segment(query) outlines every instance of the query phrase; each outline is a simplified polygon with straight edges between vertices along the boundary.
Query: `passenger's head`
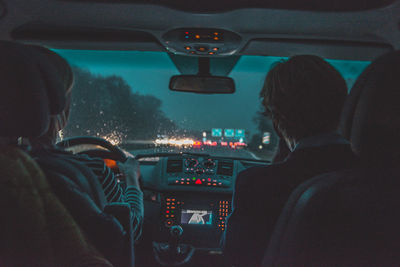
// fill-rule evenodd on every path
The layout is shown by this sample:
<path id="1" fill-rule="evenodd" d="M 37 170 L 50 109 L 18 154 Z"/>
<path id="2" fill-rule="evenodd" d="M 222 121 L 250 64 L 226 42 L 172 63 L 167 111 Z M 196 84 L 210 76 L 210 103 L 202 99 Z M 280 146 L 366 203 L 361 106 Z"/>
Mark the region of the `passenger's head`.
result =
<path id="1" fill-rule="evenodd" d="M 267 114 L 272 120 L 275 128 L 279 135 L 283 137 L 292 149 L 300 139 L 323 133 L 332 132 L 337 130 L 338 125 L 345 99 L 347 95 L 347 87 L 343 78 L 335 68 L 318 56 L 306 55 L 295 56 L 284 62 L 279 62 L 270 70 L 268 74 L 260 95 Z"/>
<path id="2" fill-rule="evenodd" d="M 70 112 L 71 95 L 71 91 L 73 84 L 73 74 L 72 70 L 70 66 L 65 59 L 56 53 L 46 48 L 39 46 L 32 46 L 33 48 L 38 50 L 42 55 L 52 62 L 59 77 L 63 82 L 63 86 L 60 88 L 51 88 L 54 90 L 60 90 L 65 93 L 66 98 L 66 102 L 64 110 L 59 114 L 51 116 L 50 121 L 50 125 L 48 131 L 43 135 L 41 137 L 30 140 L 33 146 L 49 146 L 53 145 L 56 141 L 60 131 L 65 127 L 68 121 Z"/>

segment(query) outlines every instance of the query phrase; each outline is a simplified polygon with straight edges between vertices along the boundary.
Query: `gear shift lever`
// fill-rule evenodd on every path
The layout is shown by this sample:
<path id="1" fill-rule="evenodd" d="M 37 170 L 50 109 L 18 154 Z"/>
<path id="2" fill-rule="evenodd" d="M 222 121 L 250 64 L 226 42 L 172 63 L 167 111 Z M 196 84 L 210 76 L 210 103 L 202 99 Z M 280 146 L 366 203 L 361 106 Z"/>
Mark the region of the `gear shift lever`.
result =
<path id="1" fill-rule="evenodd" d="M 169 248 L 171 254 L 179 254 L 180 252 L 179 242 L 181 237 L 183 233 L 183 230 L 181 226 L 177 225 L 170 227 L 170 231 Z"/>
<path id="2" fill-rule="evenodd" d="M 174 225 L 169 230 L 169 236 L 168 243 L 161 243 L 153 242 L 153 247 L 156 259 L 161 265 L 171 265 L 175 266 L 183 264 L 189 262 L 195 250 L 193 246 L 186 244 L 180 244 L 180 239 L 183 233 L 182 227 L 178 225 Z"/>

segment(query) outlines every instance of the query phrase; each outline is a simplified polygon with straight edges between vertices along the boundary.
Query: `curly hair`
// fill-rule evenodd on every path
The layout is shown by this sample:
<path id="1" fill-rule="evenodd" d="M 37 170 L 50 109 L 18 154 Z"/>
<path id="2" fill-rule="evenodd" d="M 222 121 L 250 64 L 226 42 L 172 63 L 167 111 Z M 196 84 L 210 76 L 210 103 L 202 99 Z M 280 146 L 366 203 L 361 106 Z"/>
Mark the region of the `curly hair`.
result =
<path id="1" fill-rule="evenodd" d="M 271 118 L 277 131 L 284 136 L 295 140 L 325 132 L 335 131 L 338 126 L 342 110 L 347 94 L 347 89 L 346 82 L 336 69 L 323 59 L 317 56 L 309 55 L 300 55 L 289 58 L 289 60 L 276 63 L 267 74 L 265 82 L 260 94 L 261 99 L 267 115 Z"/>

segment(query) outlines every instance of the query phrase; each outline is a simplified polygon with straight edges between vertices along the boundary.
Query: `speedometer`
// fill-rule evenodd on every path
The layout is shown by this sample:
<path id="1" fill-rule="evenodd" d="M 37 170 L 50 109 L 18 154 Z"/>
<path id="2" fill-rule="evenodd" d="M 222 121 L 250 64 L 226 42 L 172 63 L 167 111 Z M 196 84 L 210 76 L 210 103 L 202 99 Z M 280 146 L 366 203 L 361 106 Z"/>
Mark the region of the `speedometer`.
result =
<path id="1" fill-rule="evenodd" d="M 197 159 L 192 158 L 189 158 L 185 159 L 185 166 L 188 168 L 195 168 L 199 163 Z"/>
<path id="2" fill-rule="evenodd" d="M 215 161 L 212 159 L 208 159 L 203 162 L 203 166 L 207 169 L 214 169 L 216 165 Z"/>

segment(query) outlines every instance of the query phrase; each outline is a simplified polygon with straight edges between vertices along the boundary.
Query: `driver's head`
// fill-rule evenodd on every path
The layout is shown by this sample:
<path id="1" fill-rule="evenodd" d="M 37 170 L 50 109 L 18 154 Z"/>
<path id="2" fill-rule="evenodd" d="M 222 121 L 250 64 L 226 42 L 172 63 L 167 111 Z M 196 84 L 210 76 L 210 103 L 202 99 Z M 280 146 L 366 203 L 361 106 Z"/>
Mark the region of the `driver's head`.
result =
<path id="1" fill-rule="evenodd" d="M 347 87 L 345 81 L 338 71 L 323 59 L 317 56 L 307 55 L 293 56 L 287 61 L 277 63 L 268 73 L 263 87 L 260 93 L 261 98 L 267 114 L 272 120 L 275 128 L 279 135 L 285 139 L 291 149 L 300 139 L 323 133 L 333 132 L 337 130 L 342 109 L 347 93 Z"/>
<path id="2" fill-rule="evenodd" d="M 54 90 L 62 90 L 65 94 L 66 98 L 66 102 L 64 110 L 59 114 L 51 116 L 50 121 L 50 125 L 48 131 L 43 135 L 41 137 L 30 140 L 33 147 L 34 146 L 49 146 L 53 145 L 56 141 L 59 133 L 67 124 L 70 112 L 71 95 L 71 91 L 73 84 L 73 74 L 72 70 L 70 66 L 65 59 L 56 53 L 46 48 L 40 46 L 36 46 L 32 45 L 31 47 L 37 50 L 45 57 L 52 62 L 54 67 L 57 72 L 58 78 L 63 81 L 63 88 L 51 88 Z"/>

